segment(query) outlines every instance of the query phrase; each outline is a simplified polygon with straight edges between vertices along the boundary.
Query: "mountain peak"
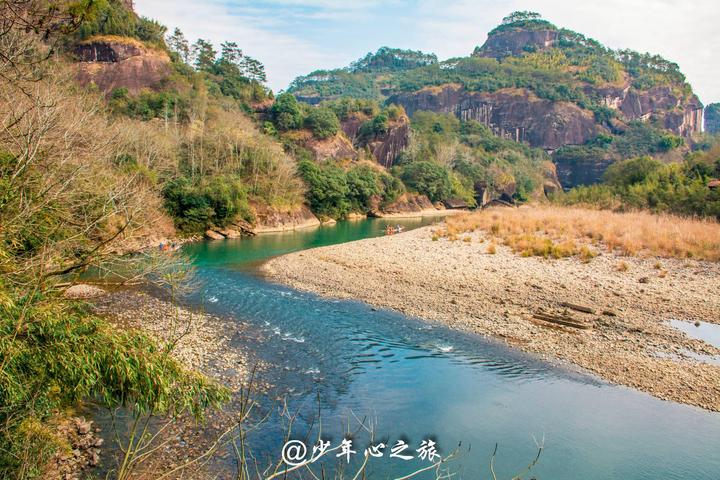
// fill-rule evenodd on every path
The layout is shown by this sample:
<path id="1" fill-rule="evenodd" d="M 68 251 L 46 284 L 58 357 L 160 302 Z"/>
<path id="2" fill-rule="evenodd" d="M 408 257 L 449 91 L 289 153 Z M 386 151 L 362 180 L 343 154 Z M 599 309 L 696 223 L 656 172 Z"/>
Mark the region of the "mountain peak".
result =
<path id="1" fill-rule="evenodd" d="M 530 52 L 551 48 L 557 45 L 560 37 L 560 31 L 555 25 L 544 19 L 537 12 L 517 11 L 505 17 L 500 25 L 488 33 L 488 38 L 482 47 L 477 47 L 473 53 L 473 56 L 496 58 L 503 58 L 509 56 L 517 56 Z"/>

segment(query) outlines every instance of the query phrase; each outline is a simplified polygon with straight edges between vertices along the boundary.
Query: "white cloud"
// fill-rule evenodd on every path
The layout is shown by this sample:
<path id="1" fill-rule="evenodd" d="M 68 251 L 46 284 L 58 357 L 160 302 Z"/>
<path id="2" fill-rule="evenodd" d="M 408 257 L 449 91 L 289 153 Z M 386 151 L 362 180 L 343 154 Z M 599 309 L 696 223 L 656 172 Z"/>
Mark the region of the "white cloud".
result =
<path id="1" fill-rule="evenodd" d="M 136 10 L 142 15 L 157 19 L 171 30 L 178 26 L 191 42 L 200 37 L 209 40 L 218 47 L 223 41 L 235 41 L 248 54 L 265 63 L 270 87 L 277 91 L 285 88 L 297 76 L 319 68 L 331 68 L 339 64 L 343 56 L 337 52 L 319 48 L 310 42 L 289 33 L 278 32 L 277 28 L 283 25 L 271 16 L 263 16 L 267 12 L 235 9 L 220 1 L 206 1 L 202 5 L 190 0 L 136 0 Z"/>

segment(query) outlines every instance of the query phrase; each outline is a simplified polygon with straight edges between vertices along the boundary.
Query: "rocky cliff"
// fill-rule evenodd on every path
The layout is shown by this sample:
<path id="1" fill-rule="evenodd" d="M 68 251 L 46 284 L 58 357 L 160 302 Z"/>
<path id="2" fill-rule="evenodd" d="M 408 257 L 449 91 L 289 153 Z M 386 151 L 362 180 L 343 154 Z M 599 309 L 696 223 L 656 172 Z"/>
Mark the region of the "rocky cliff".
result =
<path id="1" fill-rule="evenodd" d="M 367 148 L 377 162 L 387 168 L 391 167 L 401 151 L 405 149 L 409 145 L 410 137 L 410 120 L 406 115 L 402 115 L 397 119 L 389 123 L 387 131 L 381 134 L 377 134 L 370 138 L 360 138 L 360 130 L 363 124 L 370 119 L 361 113 L 356 113 L 351 115 L 340 123 L 344 133 L 352 142 L 355 147 L 359 149 Z"/>
<path id="2" fill-rule="evenodd" d="M 88 39 L 76 46 L 73 52 L 78 61 L 76 65 L 77 73 L 77 80 L 83 85 L 95 84 L 101 91 L 108 93 L 117 88 L 123 87 L 128 89 L 129 93 L 135 94 L 145 89 L 152 89 L 159 88 L 168 77 L 172 70 L 170 59 L 166 52 L 149 48 L 137 40 L 123 37 L 105 36 Z"/>
<path id="3" fill-rule="evenodd" d="M 585 110 L 570 102 L 556 102 L 539 98 L 530 91 L 521 89 L 510 89 L 493 92 L 470 92 L 460 85 L 452 84 L 439 87 L 426 88 L 416 92 L 398 94 L 391 97 L 389 101 L 403 106 L 410 116 L 420 109 L 443 113 L 451 113 L 463 120 L 475 120 L 488 126 L 496 135 L 520 142 L 527 142 L 532 146 L 552 150 L 568 144 L 582 144 L 598 135 L 603 129 L 596 123 L 592 112 Z"/>
<path id="4" fill-rule="evenodd" d="M 430 87 L 414 92 L 393 95 L 388 101 L 402 105 L 410 116 L 420 109 L 443 113 L 451 113 L 463 120 L 475 120 L 488 126 L 497 135 L 547 150 L 553 151 L 565 145 L 581 145 L 594 138 L 601 133 L 610 133 L 609 126 L 598 122 L 593 113 L 573 103 L 541 99 L 527 89 L 505 89 L 494 92 L 472 92 L 457 84 L 450 84 L 437 87 Z M 682 98 L 669 87 L 656 87 L 642 92 L 627 86 L 623 88 L 613 87 L 598 89 L 587 87 L 587 93 L 601 98 L 604 105 L 616 113 L 620 122 L 636 120 L 658 123 L 678 135 L 688 137 L 702 130 L 703 107 L 695 95 L 688 100 Z"/>
<path id="5" fill-rule="evenodd" d="M 473 55 L 482 57 L 503 58 L 509 56 L 518 56 L 531 51 L 535 51 L 550 48 L 556 45 L 559 39 L 559 33 L 557 29 L 544 29 L 534 30 L 515 29 L 501 32 L 490 35 L 484 45 L 476 49 Z"/>

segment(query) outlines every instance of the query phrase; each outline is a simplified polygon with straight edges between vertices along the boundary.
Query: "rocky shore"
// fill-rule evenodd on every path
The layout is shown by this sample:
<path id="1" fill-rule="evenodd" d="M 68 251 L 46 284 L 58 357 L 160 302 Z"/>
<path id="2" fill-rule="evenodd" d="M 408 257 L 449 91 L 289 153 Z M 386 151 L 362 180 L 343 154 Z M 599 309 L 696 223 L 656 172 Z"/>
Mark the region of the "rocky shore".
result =
<path id="1" fill-rule="evenodd" d="M 253 369 L 263 370 L 263 365 L 258 365 L 242 351 L 232 344 L 233 337 L 244 333 L 246 325 L 238 321 L 231 321 L 200 311 L 194 311 L 156 297 L 142 290 L 128 289 L 109 291 L 90 285 L 75 285 L 66 291 L 66 296 L 90 302 L 96 313 L 103 316 L 116 327 L 142 330 L 160 344 L 175 343 L 171 355 L 187 368 L 204 374 L 230 389 L 233 400 L 220 411 L 212 411 L 205 422 L 199 423 L 190 418 L 174 419 L 157 442 L 163 446 L 145 462 L 136 474 L 136 478 L 155 478 L 156 472 L 172 470 L 206 453 L 218 438 L 235 425 L 239 407 L 240 392 L 247 389 Z M 57 462 L 63 468 L 56 468 L 69 478 L 80 478 L 82 472 L 98 464 L 97 456 L 101 455 L 102 464 L 108 466 L 118 454 L 110 426 L 105 425 L 102 432 L 98 429 L 94 430 L 96 436 L 104 438 L 106 447 L 102 453 L 98 447 L 103 441 L 92 443 L 92 449 L 70 462 L 63 458 Z M 214 458 L 228 454 L 222 449 L 202 461 L 178 472 L 173 478 L 211 478 L 216 474 L 211 472 Z M 255 393 L 263 391 L 268 387 L 254 378 L 252 388 Z M 103 419 L 98 418 L 96 424 L 108 424 Z"/>
<path id="2" fill-rule="evenodd" d="M 262 267 L 269 277 L 297 288 L 339 298 L 353 298 L 432 321 L 439 321 L 451 327 L 501 339 L 514 347 L 538 354 L 552 361 L 567 361 L 597 374 L 610 382 L 636 388 L 663 399 L 694 405 L 713 411 L 720 411 L 720 366 L 703 360 L 720 354 L 720 349 L 702 341 L 690 338 L 668 324 L 670 319 L 720 323 L 719 264 L 689 260 L 628 257 L 605 253 L 586 263 L 576 257 L 555 260 L 519 256 L 506 247 L 489 243 L 482 232 L 473 232 L 454 242 L 433 234 L 436 227 L 426 227 L 399 235 L 371 239 L 295 253 L 271 260 Z M 567 326 L 542 319 L 572 319 Z"/>

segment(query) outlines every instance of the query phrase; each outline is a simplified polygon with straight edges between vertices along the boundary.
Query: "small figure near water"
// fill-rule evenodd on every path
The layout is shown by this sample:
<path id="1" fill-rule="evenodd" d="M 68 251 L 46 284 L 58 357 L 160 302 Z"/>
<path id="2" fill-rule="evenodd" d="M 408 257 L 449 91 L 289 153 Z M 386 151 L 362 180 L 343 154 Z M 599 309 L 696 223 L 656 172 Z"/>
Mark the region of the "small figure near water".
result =
<path id="1" fill-rule="evenodd" d="M 390 226 L 392 225 L 387 225 L 386 228 L 386 235 L 391 235 L 401 233 L 403 232 L 404 228 L 398 224 L 394 227 Z"/>

